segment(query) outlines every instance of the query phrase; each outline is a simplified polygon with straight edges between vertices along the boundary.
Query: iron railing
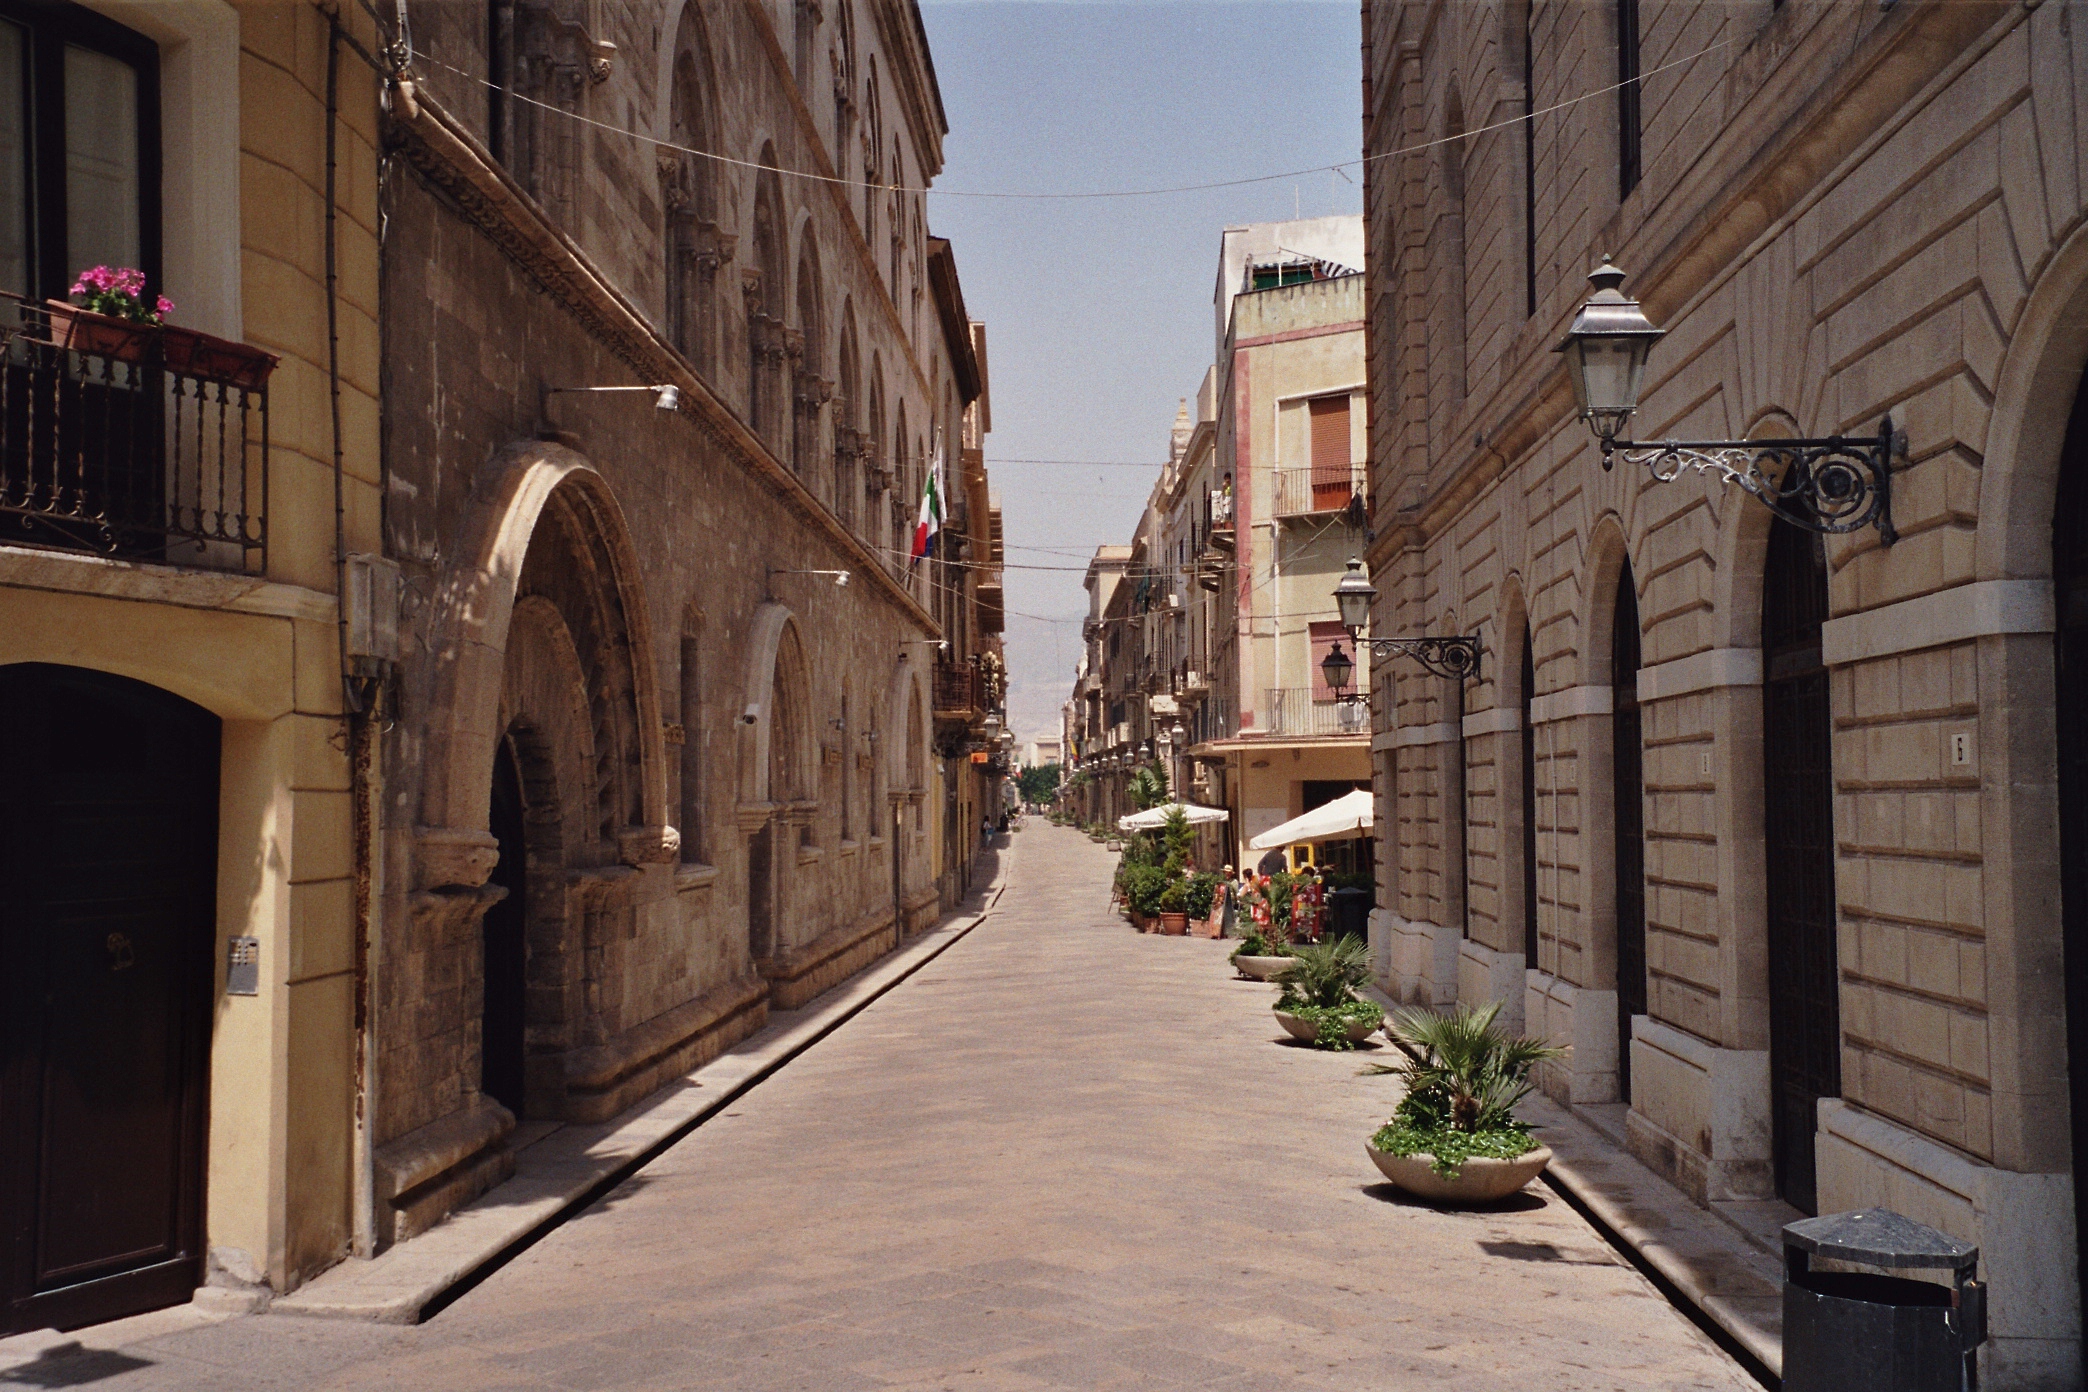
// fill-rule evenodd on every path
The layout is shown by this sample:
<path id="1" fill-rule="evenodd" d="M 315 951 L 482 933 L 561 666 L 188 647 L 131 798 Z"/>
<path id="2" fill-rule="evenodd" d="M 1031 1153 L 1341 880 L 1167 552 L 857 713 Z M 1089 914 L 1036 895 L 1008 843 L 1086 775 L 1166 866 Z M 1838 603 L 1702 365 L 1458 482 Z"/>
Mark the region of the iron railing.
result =
<path id="1" fill-rule="evenodd" d="M 1265 689 L 1266 702 L 1257 724 L 1267 733 L 1290 736 L 1362 735 L 1368 732 L 1369 714 L 1367 705 L 1357 700 L 1336 701 L 1312 688 Z"/>
<path id="2" fill-rule="evenodd" d="M 975 665 L 967 664 L 937 664 L 933 669 L 933 709 L 937 719 L 966 719 L 985 708 L 982 677 Z"/>
<path id="3" fill-rule="evenodd" d="M 1279 468 L 1275 470 L 1272 510 L 1274 516 L 1296 516 L 1316 513 L 1337 512 L 1349 505 L 1351 498 L 1364 495 L 1365 485 L 1364 467 L 1358 462 L 1345 470 L 1314 467 Z"/>
<path id="4" fill-rule="evenodd" d="M 54 546 L 179 565 L 261 573 L 266 561 L 269 434 L 267 373 L 275 360 L 235 345 L 189 333 L 69 319 L 62 310 L 0 294 L 0 542 Z"/>

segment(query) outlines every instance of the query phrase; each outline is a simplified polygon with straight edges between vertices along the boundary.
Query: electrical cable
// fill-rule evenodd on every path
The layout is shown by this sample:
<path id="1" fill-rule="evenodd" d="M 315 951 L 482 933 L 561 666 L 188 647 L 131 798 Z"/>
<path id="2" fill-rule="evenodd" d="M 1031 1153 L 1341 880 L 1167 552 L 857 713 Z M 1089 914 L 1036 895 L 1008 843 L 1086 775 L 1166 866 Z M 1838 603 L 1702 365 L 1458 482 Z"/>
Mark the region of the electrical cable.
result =
<path id="1" fill-rule="evenodd" d="M 1237 179 L 1139 189 L 1047 192 L 936 189 L 892 183 L 867 183 L 842 177 L 774 166 L 700 150 L 586 116 L 524 95 L 426 54 L 412 55 L 409 36 L 401 42 L 408 54 L 489 89 L 503 91 L 508 98 L 598 129 L 648 143 L 655 147 L 735 167 L 775 173 L 812 182 L 862 187 L 875 192 L 1016 201 L 1083 201 L 1164 196 L 1236 188 L 1299 178 L 1305 175 L 1365 167 L 1372 162 L 1425 152 L 1438 146 L 1504 129 L 1607 95 L 1742 41 L 1737 35 L 1623 81 L 1571 97 L 1550 106 L 1462 132 L 1347 161 Z M 398 0 L 402 26 L 406 0 Z"/>

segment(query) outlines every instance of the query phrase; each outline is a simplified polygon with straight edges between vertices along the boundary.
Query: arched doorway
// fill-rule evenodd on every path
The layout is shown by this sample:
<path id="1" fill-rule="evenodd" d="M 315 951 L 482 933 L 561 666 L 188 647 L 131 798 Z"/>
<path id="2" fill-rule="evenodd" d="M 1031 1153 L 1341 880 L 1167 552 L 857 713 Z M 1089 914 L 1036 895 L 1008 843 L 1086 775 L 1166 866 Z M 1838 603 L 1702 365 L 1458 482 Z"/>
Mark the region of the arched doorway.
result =
<path id="1" fill-rule="evenodd" d="M 1828 676 L 1822 657 L 1822 627 L 1828 615 L 1827 571 L 1821 538 L 1778 519 L 1768 540 L 1762 607 L 1764 790 L 1773 1169 L 1777 1195 L 1806 1213 L 1816 1212 L 1814 1139 L 1818 1099 L 1839 1095 L 1839 1031 L 1831 740 Z"/>
<path id="2" fill-rule="evenodd" d="M 42 1327 L 72 1328 L 188 1300 L 202 1279 L 203 1149 L 216 925 L 219 721 L 206 710 L 143 682 L 78 668 L 24 663 L 0 668 L 0 751 L 9 775 L 0 807 L 0 1263 L 0 1334 Z"/>
<path id="3" fill-rule="evenodd" d="M 1644 800 L 1642 718 L 1635 687 L 1641 660 L 1640 627 L 1634 577 L 1627 560 L 1619 575 L 1613 613 L 1611 678 L 1612 700 L 1615 915 L 1615 950 L 1618 1048 L 1617 1073 L 1619 1101 L 1631 1101 L 1630 1049 L 1633 1017 L 1647 1011 L 1644 872 Z"/>
<path id="4" fill-rule="evenodd" d="M 489 812 L 489 831 L 499 844 L 499 859 L 488 880 L 506 893 L 487 910 L 482 921 L 483 981 L 480 1089 L 522 1121 L 526 1112 L 526 992 L 528 924 L 526 800 L 517 752 L 511 735 L 496 747 Z"/>
<path id="5" fill-rule="evenodd" d="M 2070 1100 L 2077 1255 L 2088 1271 L 2088 1111 L 2088 378 L 2084 378 L 2074 403 L 2061 454 L 2052 536 L 2052 572 L 2056 606 L 2055 663 L 2061 907 L 2064 949 Z"/>

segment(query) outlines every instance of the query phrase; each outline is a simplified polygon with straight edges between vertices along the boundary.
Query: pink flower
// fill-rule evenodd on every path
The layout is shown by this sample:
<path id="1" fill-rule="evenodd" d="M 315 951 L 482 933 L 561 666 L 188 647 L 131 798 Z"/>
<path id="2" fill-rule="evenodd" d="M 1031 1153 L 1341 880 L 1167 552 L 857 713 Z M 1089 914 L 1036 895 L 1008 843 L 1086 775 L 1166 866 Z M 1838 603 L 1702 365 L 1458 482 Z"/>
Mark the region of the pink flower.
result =
<path id="1" fill-rule="evenodd" d="M 172 314 L 176 307 L 173 301 L 164 295 L 159 295 L 156 302 L 156 313 L 160 316 L 166 316 Z"/>

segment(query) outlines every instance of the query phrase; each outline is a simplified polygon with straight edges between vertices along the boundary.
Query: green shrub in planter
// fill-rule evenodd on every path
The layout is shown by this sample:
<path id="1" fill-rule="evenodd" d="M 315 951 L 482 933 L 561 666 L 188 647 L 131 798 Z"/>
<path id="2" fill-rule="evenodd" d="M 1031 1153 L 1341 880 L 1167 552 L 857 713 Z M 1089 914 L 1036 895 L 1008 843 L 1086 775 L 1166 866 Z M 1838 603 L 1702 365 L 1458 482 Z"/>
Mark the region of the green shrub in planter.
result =
<path id="1" fill-rule="evenodd" d="M 1533 1089 L 1528 1074 L 1537 1063 L 1563 1056 L 1567 1051 L 1532 1037 L 1511 1037 L 1498 1024 L 1499 1002 L 1475 1008 L 1465 1004 L 1446 1015 L 1424 1010 L 1404 1010 L 1394 1016 L 1387 1031 L 1408 1059 L 1403 1064 L 1372 1067 L 1368 1072 L 1401 1074 L 1409 1089 L 1389 1121 L 1370 1138 L 1373 1149 L 1396 1155 L 1429 1154 L 1436 1174 L 1455 1179 L 1466 1157 L 1513 1159 L 1536 1147 L 1527 1124 L 1514 1117 L 1513 1108 Z"/>
<path id="2" fill-rule="evenodd" d="M 1336 1051 L 1354 1048 L 1346 1033 L 1351 1024 L 1366 1021 L 1373 1026 L 1383 1017 L 1381 1008 L 1356 996 L 1355 988 L 1370 980 L 1369 948 L 1357 938 L 1341 938 L 1326 943 L 1295 947 L 1289 954 L 1293 961 L 1273 978 L 1283 991 L 1274 1009 L 1317 1024 L 1315 1047 Z"/>
<path id="3" fill-rule="evenodd" d="M 1185 895 L 1186 910 L 1193 920 L 1207 920 L 1211 915 L 1220 883 L 1220 876 L 1213 872 L 1199 872 L 1188 879 Z"/>
<path id="4" fill-rule="evenodd" d="M 1158 911 L 1164 913 L 1186 913 L 1188 904 L 1187 883 L 1181 877 L 1175 876 L 1166 879 L 1164 888 L 1158 899 Z"/>

